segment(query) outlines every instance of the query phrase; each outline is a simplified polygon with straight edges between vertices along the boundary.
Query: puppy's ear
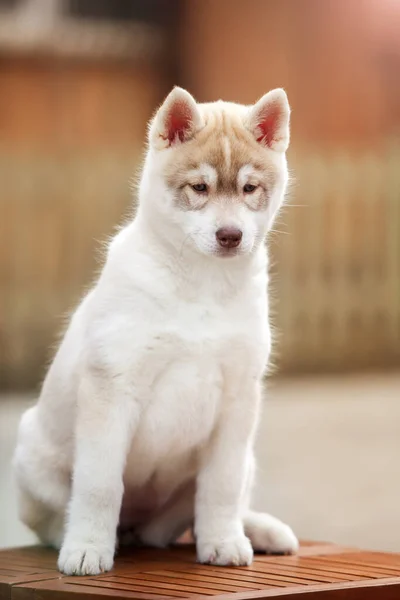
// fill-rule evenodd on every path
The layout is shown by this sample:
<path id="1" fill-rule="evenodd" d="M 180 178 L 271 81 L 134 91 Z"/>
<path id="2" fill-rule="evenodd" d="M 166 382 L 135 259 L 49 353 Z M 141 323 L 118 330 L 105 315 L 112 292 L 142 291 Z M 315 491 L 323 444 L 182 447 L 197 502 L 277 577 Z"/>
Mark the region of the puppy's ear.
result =
<path id="1" fill-rule="evenodd" d="M 193 97 L 185 90 L 176 86 L 167 97 L 159 109 L 150 125 L 149 132 L 149 141 L 155 148 L 160 149 L 167 148 L 190 140 L 194 135 L 203 125 L 198 107 Z"/>
<path id="2" fill-rule="evenodd" d="M 286 93 L 283 89 L 277 88 L 264 95 L 249 111 L 247 126 L 260 144 L 264 145 L 277 152 L 286 152 L 289 145 L 290 135 L 289 127 L 290 115 L 290 109 Z"/>

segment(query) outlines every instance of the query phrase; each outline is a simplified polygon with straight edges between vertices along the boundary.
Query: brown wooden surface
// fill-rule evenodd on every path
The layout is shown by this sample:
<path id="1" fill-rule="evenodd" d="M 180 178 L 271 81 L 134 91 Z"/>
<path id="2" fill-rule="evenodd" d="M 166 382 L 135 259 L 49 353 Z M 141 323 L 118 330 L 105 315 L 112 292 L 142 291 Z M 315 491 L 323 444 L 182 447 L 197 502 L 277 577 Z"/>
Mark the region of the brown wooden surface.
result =
<path id="1" fill-rule="evenodd" d="M 166 550 L 143 549 L 121 551 L 117 557 L 114 569 L 110 572 L 99 576 L 79 577 L 64 577 L 56 570 L 56 555 L 54 551 L 38 547 L 5 550 L 0 552 L 0 600 L 64 600 L 69 597 L 78 600 L 107 597 L 143 600 L 170 600 L 176 598 L 196 599 L 213 597 L 219 600 L 245 600 L 280 597 L 297 599 L 304 594 L 309 599 L 382 600 L 400 599 L 400 555 L 363 551 L 322 543 L 302 543 L 299 556 L 256 556 L 251 567 L 235 568 L 223 568 L 196 564 L 195 551 L 193 545 L 184 545 Z"/>

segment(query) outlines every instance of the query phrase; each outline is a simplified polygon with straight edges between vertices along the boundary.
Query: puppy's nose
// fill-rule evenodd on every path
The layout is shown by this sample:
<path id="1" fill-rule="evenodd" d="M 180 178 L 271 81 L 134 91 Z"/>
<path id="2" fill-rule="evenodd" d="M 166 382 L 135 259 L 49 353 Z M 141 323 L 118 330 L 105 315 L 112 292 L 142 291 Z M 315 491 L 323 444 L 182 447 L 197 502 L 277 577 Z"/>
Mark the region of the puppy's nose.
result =
<path id="1" fill-rule="evenodd" d="M 240 244 L 242 237 L 242 231 L 234 227 L 223 227 L 218 229 L 216 233 L 216 237 L 220 246 L 227 249 L 236 247 Z"/>

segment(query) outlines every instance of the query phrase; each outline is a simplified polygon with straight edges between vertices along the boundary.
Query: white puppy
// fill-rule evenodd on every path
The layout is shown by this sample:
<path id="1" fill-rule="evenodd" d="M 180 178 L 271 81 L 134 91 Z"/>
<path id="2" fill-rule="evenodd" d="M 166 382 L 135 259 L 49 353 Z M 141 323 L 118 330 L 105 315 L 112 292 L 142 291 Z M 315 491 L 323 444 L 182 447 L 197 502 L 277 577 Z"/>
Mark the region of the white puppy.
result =
<path id="1" fill-rule="evenodd" d="M 289 141 L 289 107 L 284 90 L 272 90 L 251 107 L 222 102 L 198 105 L 188 92 L 175 87 L 156 114 L 149 128 L 149 146 L 139 187 L 139 206 L 136 217 L 113 239 L 99 280 L 77 309 L 47 375 L 38 403 L 22 416 L 14 464 L 19 488 L 20 517 L 44 542 L 60 548 L 59 569 L 66 574 L 96 574 L 112 568 L 118 528 L 134 532 L 134 538 L 148 545 L 167 546 L 189 526 L 194 525 L 199 562 L 221 565 L 249 565 L 254 550 L 278 553 L 294 553 L 299 545 L 290 528 L 269 515 L 250 511 L 249 504 L 254 468 L 253 443 L 260 406 L 262 380 L 269 356 L 271 339 L 268 321 L 266 234 L 283 199 L 288 177 L 285 154 Z"/>

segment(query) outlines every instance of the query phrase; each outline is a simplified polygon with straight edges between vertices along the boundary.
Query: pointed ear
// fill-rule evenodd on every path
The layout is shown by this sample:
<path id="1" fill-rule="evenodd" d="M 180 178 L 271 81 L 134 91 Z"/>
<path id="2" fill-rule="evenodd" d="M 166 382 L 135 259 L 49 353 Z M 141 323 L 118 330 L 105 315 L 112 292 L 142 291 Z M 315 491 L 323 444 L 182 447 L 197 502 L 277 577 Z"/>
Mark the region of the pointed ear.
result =
<path id="1" fill-rule="evenodd" d="M 290 136 L 289 127 L 290 113 L 290 109 L 286 93 L 283 89 L 278 88 L 271 91 L 264 95 L 250 110 L 248 123 L 248 127 L 252 132 L 258 142 L 277 152 L 285 152 L 288 148 Z"/>
<path id="2" fill-rule="evenodd" d="M 157 112 L 150 126 L 149 135 L 149 142 L 160 150 L 190 140 L 194 135 L 202 126 L 202 120 L 196 103 L 193 97 L 185 90 L 176 86 L 167 97 Z"/>

